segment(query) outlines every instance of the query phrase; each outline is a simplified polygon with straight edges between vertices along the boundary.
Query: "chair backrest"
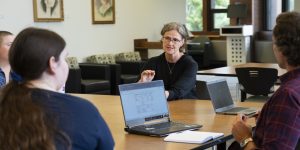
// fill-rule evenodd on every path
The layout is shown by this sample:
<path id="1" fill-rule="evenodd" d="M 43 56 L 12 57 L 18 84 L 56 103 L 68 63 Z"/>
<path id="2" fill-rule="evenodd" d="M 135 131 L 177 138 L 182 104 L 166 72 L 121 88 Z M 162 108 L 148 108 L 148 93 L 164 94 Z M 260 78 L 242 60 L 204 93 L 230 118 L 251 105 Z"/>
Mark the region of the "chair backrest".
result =
<path id="1" fill-rule="evenodd" d="M 141 57 L 139 52 L 123 52 L 125 53 L 120 53 L 115 55 L 115 58 L 117 62 L 120 61 L 132 62 L 136 62 L 141 61 Z"/>
<path id="2" fill-rule="evenodd" d="M 66 61 L 70 69 L 79 69 L 79 66 L 78 61 L 76 57 L 68 57 L 67 56 Z"/>
<path id="3" fill-rule="evenodd" d="M 235 69 L 237 77 L 238 77 L 239 84 L 243 86 L 242 90 L 246 93 L 254 95 L 266 95 L 272 92 L 270 89 L 273 87 L 277 79 L 277 75 L 278 73 L 277 69 L 271 68 L 264 68 L 250 67 L 246 67 L 244 68 L 237 68 Z"/>
<path id="4" fill-rule="evenodd" d="M 116 64 L 115 59 L 113 54 L 96 54 L 98 55 L 93 55 L 86 58 L 88 59 L 86 59 L 88 63 L 104 64 L 115 64 L 115 62 Z"/>

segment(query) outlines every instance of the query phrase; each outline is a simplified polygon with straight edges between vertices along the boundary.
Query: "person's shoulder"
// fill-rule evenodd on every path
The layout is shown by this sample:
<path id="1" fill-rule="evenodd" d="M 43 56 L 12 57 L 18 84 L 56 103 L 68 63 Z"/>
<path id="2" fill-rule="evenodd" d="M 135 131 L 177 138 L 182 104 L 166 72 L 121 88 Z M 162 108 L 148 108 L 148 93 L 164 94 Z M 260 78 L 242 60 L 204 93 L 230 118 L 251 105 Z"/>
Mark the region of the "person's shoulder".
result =
<path id="1" fill-rule="evenodd" d="M 35 89 L 33 95 L 34 96 L 35 96 L 38 98 L 43 98 L 49 101 L 59 102 L 59 104 L 63 105 L 66 107 L 73 107 L 75 108 L 84 110 L 85 109 L 93 109 L 94 107 L 94 105 L 92 103 L 85 99 L 75 96 L 63 93 L 56 92 L 52 91 L 37 89 Z"/>
<path id="2" fill-rule="evenodd" d="M 58 93 L 62 98 L 63 99 L 67 102 L 66 103 L 77 107 L 78 109 L 78 107 L 82 109 L 92 110 L 96 110 L 95 106 L 89 101 L 80 97 L 75 96 L 67 94 L 62 93 Z"/>
<path id="3" fill-rule="evenodd" d="M 185 54 L 181 57 L 184 57 L 182 59 L 184 63 L 194 64 L 195 65 L 196 64 L 197 66 L 197 62 L 192 58 L 192 56 Z"/>

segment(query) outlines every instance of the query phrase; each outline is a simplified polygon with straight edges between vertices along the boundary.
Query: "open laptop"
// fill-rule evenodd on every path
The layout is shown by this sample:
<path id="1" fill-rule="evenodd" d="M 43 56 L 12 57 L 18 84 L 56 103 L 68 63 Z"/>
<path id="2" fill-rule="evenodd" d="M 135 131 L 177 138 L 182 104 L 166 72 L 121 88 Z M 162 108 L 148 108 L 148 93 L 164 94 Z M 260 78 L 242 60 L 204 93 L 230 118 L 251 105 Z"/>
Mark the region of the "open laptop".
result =
<path id="1" fill-rule="evenodd" d="M 238 107 L 234 106 L 234 102 L 231 96 L 228 85 L 226 81 L 226 79 L 217 79 L 219 80 L 201 81 L 197 81 L 197 84 L 201 84 L 205 83 L 206 87 L 206 90 L 203 90 L 203 92 L 208 92 L 207 94 L 211 100 L 212 103 L 215 111 L 216 113 L 225 114 L 235 115 L 241 113 L 247 115 L 252 115 L 256 113 L 256 109 L 252 108 L 242 107 Z"/>
<path id="2" fill-rule="evenodd" d="M 162 80 L 155 81 L 144 83 L 137 83 L 125 84 L 119 85 L 119 88 L 121 100 L 125 123 L 125 131 L 129 133 L 140 134 L 144 135 L 157 136 L 165 136 L 171 133 L 186 130 L 194 130 L 203 126 L 195 124 L 187 124 L 175 122 L 171 121 L 169 112 L 168 108 L 168 104 L 166 99 L 164 85 Z"/>

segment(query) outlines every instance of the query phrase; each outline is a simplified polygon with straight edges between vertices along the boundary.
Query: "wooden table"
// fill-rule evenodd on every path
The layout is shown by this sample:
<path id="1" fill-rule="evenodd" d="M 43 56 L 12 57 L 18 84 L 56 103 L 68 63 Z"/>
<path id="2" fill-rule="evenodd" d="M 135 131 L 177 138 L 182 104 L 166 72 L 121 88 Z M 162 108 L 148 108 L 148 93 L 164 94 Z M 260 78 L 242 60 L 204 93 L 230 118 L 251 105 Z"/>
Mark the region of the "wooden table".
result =
<path id="1" fill-rule="evenodd" d="M 124 131 L 124 122 L 122 109 L 120 100 L 119 96 L 91 95 L 93 94 L 74 94 L 90 101 L 96 106 L 107 123 L 111 131 L 115 141 L 115 149 L 118 150 L 167 150 L 198 149 L 202 149 L 219 143 L 215 141 L 209 143 L 201 144 L 203 145 L 198 144 L 176 143 L 168 142 L 164 142 L 163 138 L 129 134 Z M 179 100 L 169 102 L 169 107 L 171 115 L 172 120 L 183 122 L 190 123 L 202 124 L 204 126 L 199 130 L 202 131 L 221 132 L 225 134 L 224 138 L 231 138 L 231 129 L 235 116 L 227 115 L 218 115 L 214 113 L 213 108 L 209 100 Z M 237 104 L 243 106 L 258 107 L 262 107 L 263 103 L 247 102 L 239 103 Z M 251 119 L 252 123 L 254 123 L 254 119 Z"/>
<path id="2" fill-rule="evenodd" d="M 236 76 L 235 68 L 244 67 L 255 67 L 270 68 L 274 68 L 278 70 L 278 76 L 280 76 L 287 72 L 286 71 L 286 70 L 279 67 L 278 64 L 274 63 L 245 63 L 247 64 L 242 64 L 233 66 L 229 66 L 223 67 L 212 69 L 206 70 L 202 70 L 197 72 L 198 75 L 210 75 L 227 76 Z"/>

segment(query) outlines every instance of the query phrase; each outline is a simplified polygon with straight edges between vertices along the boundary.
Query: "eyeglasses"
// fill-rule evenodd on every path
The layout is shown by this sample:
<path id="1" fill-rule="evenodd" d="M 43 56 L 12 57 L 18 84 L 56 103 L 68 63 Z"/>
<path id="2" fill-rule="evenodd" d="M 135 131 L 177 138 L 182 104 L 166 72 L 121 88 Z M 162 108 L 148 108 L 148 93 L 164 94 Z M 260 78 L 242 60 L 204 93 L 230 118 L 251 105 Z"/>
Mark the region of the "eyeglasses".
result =
<path id="1" fill-rule="evenodd" d="M 163 42 L 172 42 L 177 44 L 178 43 L 182 41 L 183 40 L 180 40 L 176 38 L 166 37 L 162 37 Z"/>

